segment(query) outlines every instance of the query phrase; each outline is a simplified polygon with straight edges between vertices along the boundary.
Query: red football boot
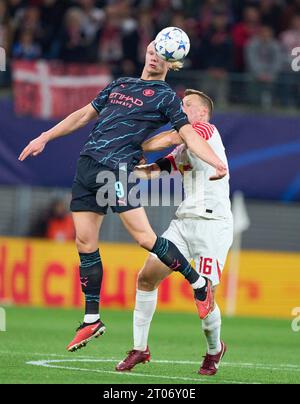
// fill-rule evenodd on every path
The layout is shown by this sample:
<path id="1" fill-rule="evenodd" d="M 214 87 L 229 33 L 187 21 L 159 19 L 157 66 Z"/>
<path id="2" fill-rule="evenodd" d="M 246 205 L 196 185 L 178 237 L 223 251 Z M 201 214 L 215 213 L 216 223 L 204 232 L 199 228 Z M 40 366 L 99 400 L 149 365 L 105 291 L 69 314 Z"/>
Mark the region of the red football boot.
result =
<path id="1" fill-rule="evenodd" d="M 206 278 L 206 284 L 204 289 L 203 287 L 203 296 L 201 296 L 201 301 L 198 295 L 196 297 L 196 292 L 195 295 L 195 301 L 198 311 L 200 319 L 203 320 L 210 314 L 213 309 L 214 305 L 214 297 L 213 295 L 211 281 Z"/>
<path id="2" fill-rule="evenodd" d="M 149 348 L 147 347 L 145 351 L 143 351 L 133 350 L 128 352 L 128 356 L 116 366 L 116 371 L 122 372 L 125 371 L 129 371 L 134 368 L 137 364 L 142 363 L 144 364 L 151 361 L 150 360 L 151 358 Z"/>
<path id="3" fill-rule="evenodd" d="M 222 360 L 226 352 L 227 348 L 224 342 L 221 342 L 221 346 L 222 348 L 219 354 L 215 355 L 211 355 L 207 354 L 204 358 L 204 360 L 200 369 L 197 373 L 204 376 L 213 376 L 217 373 Z"/>
<path id="4" fill-rule="evenodd" d="M 77 330 L 76 329 L 76 334 L 74 338 L 70 344 L 68 345 L 67 349 L 69 352 L 73 352 L 86 346 L 88 342 L 90 342 L 93 338 L 97 338 L 102 335 L 104 334 L 106 329 L 104 324 L 103 324 L 100 319 L 99 321 L 93 324 L 84 324 L 86 323 L 81 324 Z"/>

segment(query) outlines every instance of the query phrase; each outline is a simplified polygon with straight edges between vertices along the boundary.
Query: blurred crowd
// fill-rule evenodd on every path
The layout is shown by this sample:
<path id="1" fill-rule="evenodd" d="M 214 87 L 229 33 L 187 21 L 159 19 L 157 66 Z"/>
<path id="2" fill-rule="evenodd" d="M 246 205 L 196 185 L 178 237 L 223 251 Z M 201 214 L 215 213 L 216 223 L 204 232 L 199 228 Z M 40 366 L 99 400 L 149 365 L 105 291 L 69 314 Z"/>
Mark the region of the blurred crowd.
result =
<path id="1" fill-rule="evenodd" d="M 36 220 L 33 224 L 28 234 L 29 237 L 44 238 L 61 242 L 75 240 L 75 230 L 73 220 L 68 208 L 65 200 L 61 199 L 54 199 L 50 204 L 47 209 L 43 210 L 37 214 Z"/>
<path id="2" fill-rule="evenodd" d="M 190 54 L 185 64 L 186 69 L 201 70 L 207 73 L 206 83 L 216 92 L 216 82 L 220 93 L 219 97 L 226 95 L 226 78 L 229 73 L 248 73 L 261 87 L 255 89 L 265 95 L 264 88 L 269 88 L 281 76 L 286 84 L 281 93 L 293 91 L 290 83 L 294 83 L 291 66 L 293 49 L 300 46 L 300 0 L 137 0 L 0 0 L 0 45 L 6 49 L 8 57 L 32 60 L 41 58 L 48 59 L 58 59 L 68 62 L 91 63 L 100 62 L 109 64 L 115 75 L 135 75 L 139 73 L 144 59 L 145 47 L 155 36 L 158 31 L 167 26 L 177 26 L 185 30 L 190 37 L 192 46 Z"/>

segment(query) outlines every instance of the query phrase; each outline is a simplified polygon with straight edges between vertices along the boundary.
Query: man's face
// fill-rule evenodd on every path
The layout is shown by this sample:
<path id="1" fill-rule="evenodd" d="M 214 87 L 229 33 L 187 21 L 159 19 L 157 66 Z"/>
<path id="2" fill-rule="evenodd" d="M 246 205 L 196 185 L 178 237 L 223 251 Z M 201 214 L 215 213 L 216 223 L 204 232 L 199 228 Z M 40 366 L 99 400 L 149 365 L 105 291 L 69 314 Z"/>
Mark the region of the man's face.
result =
<path id="1" fill-rule="evenodd" d="M 168 72 L 168 63 L 164 61 L 160 58 L 156 54 L 153 42 L 147 47 L 147 49 L 145 61 L 145 67 L 148 73 L 152 75 L 157 75 L 159 76 Z"/>
<path id="2" fill-rule="evenodd" d="M 190 94 L 192 95 L 185 96 L 183 99 L 183 110 L 186 114 L 188 117 L 190 123 L 194 123 L 195 122 L 200 121 L 204 113 L 207 113 L 207 108 L 203 105 L 199 96 L 195 94 Z"/>

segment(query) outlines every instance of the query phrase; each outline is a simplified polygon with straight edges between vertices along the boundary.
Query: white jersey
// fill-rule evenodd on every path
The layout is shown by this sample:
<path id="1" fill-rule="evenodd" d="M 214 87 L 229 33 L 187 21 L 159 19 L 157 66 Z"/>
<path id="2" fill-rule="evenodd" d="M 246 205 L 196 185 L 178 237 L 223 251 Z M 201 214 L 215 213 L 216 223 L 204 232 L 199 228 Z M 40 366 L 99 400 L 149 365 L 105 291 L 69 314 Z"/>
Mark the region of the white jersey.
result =
<path id="1" fill-rule="evenodd" d="M 215 174 L 215 169 L 211 166 L 200 159 L 187 149 L 185 144 L 179 146 L 167 157 L 170 161 L 172 165 L 172 171 L 180 171 L 184 178 L 184 188 L 186 196 L 184 200 L 178 209 L 176 214 L 178 218 L 188 218 L 203 217 L 209 219 L 223 219 L 232 217 L 230 200 L 229 196 L 230 192 L 229 185 L 229 172 L 222 180 L 210 181 L 209 178 Z M 228 167 L 228 163 L 223 143 L 220 135 L 216 127 L 208 123 L 199 122 L 192 125 L 194 129 L 201 137 L 205 139 L 217 155 Z"/>

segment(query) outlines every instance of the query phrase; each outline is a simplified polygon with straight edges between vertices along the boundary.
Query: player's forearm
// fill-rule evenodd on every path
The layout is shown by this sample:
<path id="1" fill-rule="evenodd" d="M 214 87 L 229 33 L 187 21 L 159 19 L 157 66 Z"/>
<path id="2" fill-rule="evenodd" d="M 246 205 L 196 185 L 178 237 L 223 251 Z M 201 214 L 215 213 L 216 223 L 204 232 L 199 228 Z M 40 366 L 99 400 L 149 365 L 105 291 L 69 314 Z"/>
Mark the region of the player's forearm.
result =
<path id="1" fill-rule="evenodd" d="M 90 103 L 88 105 L 70 115 L 58 124 L 48 131 L 43 133 L 38 137 L 30 142 L 21 153 L 19 157 L 19 161 L 24 161 L 27 157 L 32 156 L 36 156 L 40 154 L 44 149 L 47 143 L 51 140 L 67 135 L 84 126 L 93 119 L 97 116 L 97 112 Z"/>
<path id="2" fill-rule="evenodd" d="M 142 147 L 143 151 L 148 152 L 157 151 L 165 149 L 173 146 L 182 143 L 182 140 L 177 132 L 173 130 L 169 131 L 167 131 L 163 132 L 156 136 L 148 140 L 142 144 Z"/>
<path id="3" fill-rule="evenodd" d="M 186 144 L 189 150 L 195 154 L 199 158 L 215 168 L 219 166 L 222 162 L 215 152 L 213 150 L 206 141 L 197 134 L 195 132 L 191 125 L 186 125 L 181 128 L 179 133 L 182 138 Z"/>
<path id="4" fill-rule="evenodd" d="M 84 118 L 84 114 L 80 110 L 71 114 L 52 128 L 41 135 L 48 142 L 57 138 L 70 134 L 80 128 L 84 126 L 88 123 Z"/>

